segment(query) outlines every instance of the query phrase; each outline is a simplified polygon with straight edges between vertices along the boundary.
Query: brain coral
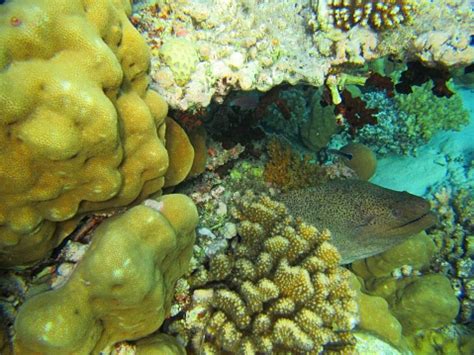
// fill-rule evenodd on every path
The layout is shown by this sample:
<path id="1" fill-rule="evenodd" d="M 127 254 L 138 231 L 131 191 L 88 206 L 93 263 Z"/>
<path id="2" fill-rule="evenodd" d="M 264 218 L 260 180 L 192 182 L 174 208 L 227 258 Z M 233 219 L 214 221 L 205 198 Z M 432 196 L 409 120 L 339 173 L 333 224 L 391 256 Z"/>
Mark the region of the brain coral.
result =
<path id="1" fill-rule="evenodd" d="M 98 227 L 85 257 L 81 260 L 65 285 L 60 288 L 33 296 L 21 306 L 15 324 L 14 350 L 16 354 L 96 354 L 119 341 L 139 339 L 155 331 L 161 324 L 169 311 L 175 282 L 188 268 L 194 241 L 194 229 L 198 221 L 197 211 L 190 199 L 183 195 L 164 195 L 156 200 L 146 200 L 144 205 L 137 206 L 119 216 L 109 219 Z"/>
<path id="2" fill-rule="evenodd" d="M 100 0 L 72 0 L 38 1 L 8 1 L 1 6 L 0 23 L 0 266 L 9 266 L 33 262 L 41 258 L 58 243 L 57 222 L 68 220 L 82 212 L 126 205 L 161 189 L 168 164 L 168 156 L 163 144 L 167 106 L 159 95 L 148 89 L 149 54 L 145 42 L 127 19 L 131 9 L 129 1 Z"/>
<path id="3" fill-rule="evenodd" d="M 220 254 L 212 258 L 208 268 L 198 269 L 190 278 L 191 287 L 204 289 L 194 291 L 195 302 L 184 319 L 174 321 L 169 329 L 191 343 L 194 350 L 204 354 L 216 354 L 222 351 L 250 354 L 261 353 L 288 353 L 297 354 L 330 351 L 344 352 L 352 349 L 354 342 L 351 332 L 357 318 L 357 308 L 354 298 L 354 292 L 349 286 L 348 271 L 338 266 L 340 257 L 336 249 L 328 242 L 331 234 L 327 231 L 321 231 L 289 216 L 284 205 L 265 196 L 258 197 L 248 193 L 234 213 L 239 222 L 239 242 L 227 254 Z M 207 302 L 199 300 L 198 293 L 210 293 Z M 192 314 L 200 314 L 194 322 Z"/>

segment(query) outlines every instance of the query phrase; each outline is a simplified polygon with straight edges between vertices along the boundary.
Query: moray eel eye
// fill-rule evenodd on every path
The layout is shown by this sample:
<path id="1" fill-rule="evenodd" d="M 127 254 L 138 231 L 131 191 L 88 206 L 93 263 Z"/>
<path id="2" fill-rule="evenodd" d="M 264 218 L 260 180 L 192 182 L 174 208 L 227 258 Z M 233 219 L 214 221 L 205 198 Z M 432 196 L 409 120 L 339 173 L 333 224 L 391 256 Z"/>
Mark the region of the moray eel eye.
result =
<path id="1" fill-rule="evenodd" d="M 398 208 L 396 208 L 392 210 L 392 215 L 397 218 L 401 217 L 402 215 L 402 210 Z"/>

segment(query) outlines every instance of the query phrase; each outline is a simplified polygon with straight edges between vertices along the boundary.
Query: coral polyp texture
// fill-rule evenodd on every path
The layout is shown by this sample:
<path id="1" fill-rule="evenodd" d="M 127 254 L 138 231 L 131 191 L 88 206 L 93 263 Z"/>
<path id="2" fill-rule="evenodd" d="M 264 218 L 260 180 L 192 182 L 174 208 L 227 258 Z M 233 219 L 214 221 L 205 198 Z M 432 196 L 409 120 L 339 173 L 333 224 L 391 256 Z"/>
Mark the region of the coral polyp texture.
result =
<path id="1" fill-rule="evenodd" d="M 34 262 L 42 258 L 60 241 L 59 222 L 68 220 L 84 212 L 127 205 L 161 189 L 168 164 L 168 156 L 163 143 L 167 103 L 154 91 L 148 89 L 149 52 L 145 42 L 126 17 L 131 13 L 130 1 L 55 0 L 57 1 L 8 1 L 1 4 L 0 21 L 0 260 L 0 266 L 10 266 Z"/>
<path id="2" fill-rule="evenodd" d="M 174 321 L 170 326 L 170 331 L 176 333 L 200 353 L 212 354 L 224 351 L 231 353 L 242 351 L 247 354 L 290 352 L 294 354 L 329 352 L 345 352 L 353 349 L 354 341 L 351 331 L 357 320 L 357 308 L 354 291 L 350 288 L 348 271 L 339 266 L 340 257 L 335 247 L 329 243 L 330 235 L 328 230 L 320 231 L 287 214 L 286 206 L 264 195 L 259 197 L 249 193 L 243 196 L 233 212 L 239 223 L 238 230 L 239 240 L 229 252 L 216 255 L 210 260 L 209 267 L 196 270 L 189 279 L 191 287 L 195 289 L 193 296 L 194 302 L 184 319 Z"/>
<path id="3" fill-rule="evenodd" d="M 428 67 L 466 66 L 474 62 L 474 49 L 469 43 L 474 31 L 473 25 L 474 17 L 469 0 L 331 0 L 239 1 L 217 0 L 183 1 L 150 1 L 142 0 L 135 3 L 132 21 L 143 35 L 151 48 L 152 58 L 151 74 L 156 90 L 165 97 L 170 106 L 182 110 L 209 105 L 212 99 L 220 100 L 232 90 L 254 90 L 267 91 L 284 82 L 293 85 L 301 83 L 322 87 L 330 74 L 350 72 L 356 67 L 363 68 L 369 61 L 388 56 L 402 60 L 418 60 Z"/>
<path id="4" fill-rule="evenodd" d="M 183 195 L 164 195 L 156 200 L 146 200 L 144 204 L 133 208 L 121 215 L 107 220 L 97 228 L 87 254 L 79 263 L 69 279 L 62 287 L 33 296 L 22 305 L 15 322 L 14 352 L 20 354 L 86 354 L 110 351 L 113 344 L 119 341 L 139 339 L 157 330 L 169 312 L 175 282 L 187 270 L 194 243 L 194 230 L 198 220 L 197 210 L 191 200 Z"/>
<path id="5" fill-rule="evenodd" d="M 329 8 L 335 26 L 344 30 L 348 30 L 356 25 L 369 26 L 376 30 L 381 30 L 393 28 L 410 19 L 414 11 L 415 1 L 393 0 L 319 0 L 318 3 L 325 3 Z"/>

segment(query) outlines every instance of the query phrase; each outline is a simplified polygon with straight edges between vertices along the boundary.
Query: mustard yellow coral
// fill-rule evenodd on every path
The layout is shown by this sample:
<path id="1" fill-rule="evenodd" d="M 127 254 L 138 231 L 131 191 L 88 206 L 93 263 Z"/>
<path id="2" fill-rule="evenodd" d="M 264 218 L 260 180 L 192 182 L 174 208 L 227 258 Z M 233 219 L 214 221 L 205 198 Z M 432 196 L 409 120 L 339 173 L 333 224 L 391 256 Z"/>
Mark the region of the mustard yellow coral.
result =
<path id="1" fill-rule="evenodd" d="M 16 333 L 14 341 L 15 353 L 22 354 L 38 353 L 51 354 L 81 354 L 98 353 L 119 341 L 139 339 L 155 331 L 162 323 L 169 311 L 175 282 L 186 270 L 191 256 L 194 240 L 194 230 L 198 218 L 196 209 L 190 199 L 183 195 L 165 195 L 156 200 L 146 200 L 144 205 L 137 206 L 119 216 L 108 219 L 97 228 L 87 254 L 80 262 L 65 285 L 60 288 L 37 295 L 26 301 L 20 308 L 14 327 Z"/>
<path id="2" fill-rule="evenodd" d="M 127 19 L 131 11 L 130 1 L 57 0 L 53 2 L 26 0 L 5 2 L 0 13 L 0 263 L 0 267 L 34 262 L 43 257 L 58 243 L 57 222 L 68 220 L 80 213 L 129 204 L 161 189 L 168 164 L 168 157 L 163 143 L 167 106 L 163 99 L 148 88 L 149 55 L 145 42 Z"/>
<path id="3" fill-rule="evenodd" d="M 209 267 L 196 270 L 189 279 L 192 288 L 202 287 L 211 295 L 204 301 L 196 300 L 184 319 L 173 321 L 169 330 L 190 342 L 190 347 L 208 354 L 218 353 L 223 351 L 231 353 L 244 352 L 248 354 L 290 352 L 296 354 L 351 350 L 355 342 L 350 333 L 357 320 L 357 306 L 353 298 L 354 294 L 348 283 L 348 271 L 338 266 L 340 257 L 336 250 L 328 241 L 330 234 L 327 230 L 321 231 L 290 216 L 284 205 L 265 196 L 258 197 L 249 192 L 236 204 L 233 214 L 238 221 L 239 241 L 224 254 L 219 254 L 210 259 Z M 193 321 L 191 314 L 204 309 L 203 316 Z"/>

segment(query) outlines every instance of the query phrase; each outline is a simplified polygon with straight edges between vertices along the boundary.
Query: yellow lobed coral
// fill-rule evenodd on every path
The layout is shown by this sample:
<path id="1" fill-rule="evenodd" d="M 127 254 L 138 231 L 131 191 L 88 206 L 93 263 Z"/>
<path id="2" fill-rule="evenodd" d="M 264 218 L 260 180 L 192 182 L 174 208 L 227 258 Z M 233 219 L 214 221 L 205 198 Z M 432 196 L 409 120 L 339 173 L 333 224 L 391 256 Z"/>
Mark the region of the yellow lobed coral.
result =
<path id="1" fill-rule="evenodd" d="M 455 318 L 459 310 L 459 303 L 447 277 L 443 275 L 427 273 L 435 250 L 434 242 L 423 232 L 408 239 L 404 242 L 380 254 L 353 263 L 352 268 L 357 275 L 364 279 L 365 290 L 371 295 L 383 297 L 388 303 L 391 312 L 401 325 L 404 335 L 410 335 L 426 329 L 432 329 L 447 325 Z M 368 331 L 367 323 L 361 322 Z M 361 306 L 361 317 L 363 312 Z M 419 270 L 425 271 L 422 274 Z"/>
<path id="2" fill-rule="evenodd" d="M 414 6 L 416 2 L 412 0 L 328 0 L 327 3 L 335 26 L 344 30 L 348 30 L 354 26 L 359 24 L 363 26 L 369 26 L 376 30 L 382 30 L 395 27 L 411 18 L 414 12 Z"/>
<path id="3" fill-rule="evenodd" d="M 377 159 L 375 153 L 367 146 L 363 144 L 359 143 L 349 143 L 340 149 L 341 152 L 347 154 L 341 158 L 344 164 L 356 172 L 357 176 L 362 180 L 369 180 L 375 173 L 377 165 Z"/>
<path id="4" fill-rule="evenodd" d="M 59 222 L 71 219 L 79 213 L 129 204 L 161 189 L 168 164 L 168 156 L 163 145 L 167 105 L 158 94 L 148 89 L 149 54 L 145 42 L 127 19 L 132 7 L 129 1 L 101 0 L 72 0 L 38 1 L 8 1 L 2 5 L 0 18 L 0 266 L 9 266 L 33 262 L 42 258 L 58 243 L 59 236 L 54 234 Z"/>
<path id="5" fill-rule="evenodd" d="M 164 195 L 156 200 L 146 200 L 144 205 L 137 206 L 119 216 L 111 218 L 100 225 L 95 232 L 90 248 L 65 285 L 60 288 L 34 296 L 21 306 L 15 324 L 14 352 L 20 354 L 34 353 L 49 354 L 81 354 L 98 353 L 119 341 L 139 339 L 157 330 L 169 312 L 175 281 L 186 271 L 191 256 L 194 240 L 194 231 L 198 218 L 196 209 L 190 199 L 183 195 Z"/>
<path id="6" fill-rule="evenodd" d="M 328 241 L 331 234 L 327 231 L 318 231 L 313 227 L 289 216 L 284 205 L 265 196 L 257 197 L 248 192 L 240 201 L 233 212 L 239 223 L 239 242 L 225 254 L 218 254 L 211 259 L 208 268 L 202 268 L 190 276 L 189 282 L 193 288 L 204 287 L 210 295 L 207 300 L 200 300 L 198 296 L 183 320 L 174 320 L 169 329 L 189 342 L 193 350 L 208 354 L 225 352 L 247 354 L 289 352 L 296 354 L 300 353 L 341 352 L 353 350 L 354 340 L 351 333 L 357 317 L 357 306 L 354 300 L 355 295 L 348 282 L 349 272 L 339 266 L 340 257 L 336 249 Z M 193 321 L 192 314 L 204 307 L 206 311 Z"/>
<path id="7" fill-rule="evenodd" d="M 169 166 L 165 176 L 165 187 L 175 186 L 186 178 L 190 172 L 194 161 L 194 149 L 187 135 L 182 127 L 175 121 L 171 117 L 166 117 L 166 132 L 165 137 L 166 143 L 166 147 L 170 160 Z"/>

